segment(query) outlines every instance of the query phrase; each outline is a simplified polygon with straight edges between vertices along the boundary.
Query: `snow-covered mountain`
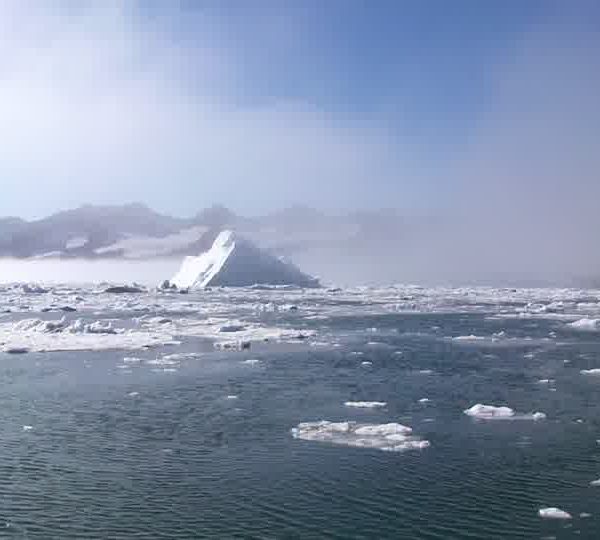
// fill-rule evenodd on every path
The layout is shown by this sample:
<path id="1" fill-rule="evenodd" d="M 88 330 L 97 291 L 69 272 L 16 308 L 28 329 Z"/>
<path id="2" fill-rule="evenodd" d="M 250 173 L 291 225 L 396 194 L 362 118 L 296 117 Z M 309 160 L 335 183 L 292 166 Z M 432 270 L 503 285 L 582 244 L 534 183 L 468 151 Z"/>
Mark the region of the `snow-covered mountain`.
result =
<path id="1" fill-rule="evenodd" d="M 260 247 L 278 255 L 291 255 L 311 249 L 332 246 L 356 246 L 354 240 L 363 236 L 364 223 L 352 216 L 331 217 L 309 208 L 298 206 L 265 216 L 248 218 L 238 216 L 223 206 L 212 206 L 187 219 L 173 217 L 160 214 L 140 204 L 119 206 L 86 206 L 58 213 L 44 219 L 29 221 L 13 218 L 0 219 L 0 257 L 35 258 L 138 259 L 179 257 L 183 255 L 197 255 L 209 249 L 220 231 L 227 229 L 237 232 Z"/>

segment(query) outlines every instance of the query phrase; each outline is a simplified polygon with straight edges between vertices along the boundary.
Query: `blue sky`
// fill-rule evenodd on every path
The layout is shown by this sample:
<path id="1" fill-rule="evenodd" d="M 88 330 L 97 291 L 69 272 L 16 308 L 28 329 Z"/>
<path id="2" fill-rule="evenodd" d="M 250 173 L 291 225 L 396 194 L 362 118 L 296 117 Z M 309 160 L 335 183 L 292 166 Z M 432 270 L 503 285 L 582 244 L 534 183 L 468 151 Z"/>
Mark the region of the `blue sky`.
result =
<path id="1" fill-rule="evenodd" d="M 0 2 L 0 114 L 4 119 L 0 131 L 4 157 L 0 162 L 0 214 L 34 217 L 86 203 L 110 204 L 138 200 L 167 213 L 187 215 L 218 201 L 246 214 L 257 214 L 299 202 L 335 212 L 358 208 L 396 207 L 408 212 L 447 210 L 459 204 L 481 176 L 481 156 L 515 155 L 509 145 L 513 135 L 530 130 L 529 111 L 539 108 L 539 95 L 548 96 L 549 117 L 563 122 L 554 112 L 584 98 L 592 109 L 597 79 L 585 78 L 597 68 L 599 9 L 594 2 L 525 0 L 481 1 L 308 0 L 101 2 L 15 2 Z M 592 132 L 579 122 L 570 124 L 571 137 L 590 139 Z M 529 155 L 532 170 L 546 151 L 543 144 Z M 504 185 L 506 178 L 494 177 L 493 187 Z M 562 88 L 566 76 L 575 83 Z"/>

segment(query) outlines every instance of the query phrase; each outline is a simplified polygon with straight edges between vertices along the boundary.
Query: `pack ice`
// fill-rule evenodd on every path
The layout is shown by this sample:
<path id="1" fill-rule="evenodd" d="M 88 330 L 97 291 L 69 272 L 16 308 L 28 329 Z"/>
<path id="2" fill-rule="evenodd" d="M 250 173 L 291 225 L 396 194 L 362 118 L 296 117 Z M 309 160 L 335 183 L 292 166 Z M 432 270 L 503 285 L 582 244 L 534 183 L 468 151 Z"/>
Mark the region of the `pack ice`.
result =
<path id="1" fill-rule="evenodd" d="M 258 284 L 267 285 L 294 285 L 302 287 L 318 287 L 318 281 L 314 278 L 305 274 L 292 264 L 274 256 L 261 249 L 229 230 L 225 230 L 218 234 L 210 249 L 198 256 L 186 257 L 176 275 L 169 282 L 179 288 L 190 288 L 194 289 L 212 286 L 241 287 Z"/>

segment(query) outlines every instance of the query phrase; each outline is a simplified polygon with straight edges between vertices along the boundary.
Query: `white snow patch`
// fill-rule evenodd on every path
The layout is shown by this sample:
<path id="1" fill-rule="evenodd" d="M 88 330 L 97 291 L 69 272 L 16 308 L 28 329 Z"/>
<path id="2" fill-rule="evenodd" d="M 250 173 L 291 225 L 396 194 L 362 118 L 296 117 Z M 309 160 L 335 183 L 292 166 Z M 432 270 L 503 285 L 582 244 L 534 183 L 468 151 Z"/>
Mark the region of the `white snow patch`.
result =
<path id="1" fill-rule="evenodd" d="M 77 249 L 83 247 L 87 244 L 89 240 L 88 237 L 78 236 L 74 237 L 72 237 L 68 239 L 65 245 L 65 249 L 69 250 L 73 249 Z"/>
<path id="2" fill-rule="evenodd" d="M 342 422 L 332 422 L 323 420 L 316 422 L 305 422 L 292 429 L 291 433 L 294 438 L 310 441 L 324 442 L 354 447 L 370 448 L 388 451 L 399 452 L 408 450 L 423 449 L 429 447 L 431 443 L 412 434 L 412 428 L 397 423 L 379 424 L 362 424 L 350 421 Z"/>

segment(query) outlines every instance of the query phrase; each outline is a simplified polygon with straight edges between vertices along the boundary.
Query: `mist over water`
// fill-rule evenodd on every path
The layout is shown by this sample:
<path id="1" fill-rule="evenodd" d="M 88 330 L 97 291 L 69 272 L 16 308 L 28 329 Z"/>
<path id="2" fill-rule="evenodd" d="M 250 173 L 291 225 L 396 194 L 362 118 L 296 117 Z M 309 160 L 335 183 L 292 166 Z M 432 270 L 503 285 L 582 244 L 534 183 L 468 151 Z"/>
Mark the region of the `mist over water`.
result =
<path id="1" fill-rule="evenodd" d="M 174 259 L 165 259 L 141 261 L 107 260 L 96 261 L 84 260 L 28 260 L 5 258 L 0 260 L 0 283 L 37 282 L 53 284 L 60 283 L 89 284 L 105 282 L 126 283 L 134 282 L 148 286 L 155 286 L 168 279 L 177 271 L 181 261 Z"/>

